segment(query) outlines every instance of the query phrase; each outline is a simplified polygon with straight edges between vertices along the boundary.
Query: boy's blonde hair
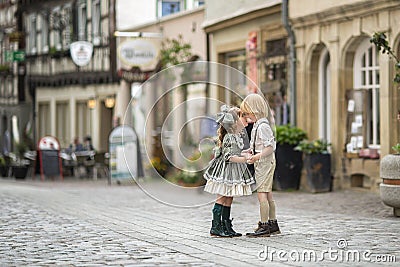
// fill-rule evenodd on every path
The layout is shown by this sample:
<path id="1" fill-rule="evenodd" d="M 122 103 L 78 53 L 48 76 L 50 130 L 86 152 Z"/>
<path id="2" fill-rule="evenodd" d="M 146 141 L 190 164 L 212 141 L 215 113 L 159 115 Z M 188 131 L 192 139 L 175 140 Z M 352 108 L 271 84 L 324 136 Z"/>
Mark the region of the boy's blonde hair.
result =
<path id="1" fill-rule="evenodd" d="M 251 113 L 255 115 L 257 119 L 265 118 L 269 118 L 271 114 L 270 113 L 269 105 L 268 104 L 263 97 L 258 94 L 252 93 L 254 94 L 249 94 L 242 102 L 240 106 L 241 111 L 244 113 Z"/>

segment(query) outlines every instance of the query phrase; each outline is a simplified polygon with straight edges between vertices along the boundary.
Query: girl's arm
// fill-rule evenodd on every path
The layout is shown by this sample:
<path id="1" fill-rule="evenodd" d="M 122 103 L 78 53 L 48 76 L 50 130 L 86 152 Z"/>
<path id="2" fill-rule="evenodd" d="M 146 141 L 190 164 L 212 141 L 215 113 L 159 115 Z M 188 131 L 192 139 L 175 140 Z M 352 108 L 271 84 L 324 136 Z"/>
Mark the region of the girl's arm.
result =
<path id="1" fill-rule="evenodd" d="M 246 163 L 246 157 L 244 156 L 238 156 L 234 155 L 236 156 L 231 156 L 229 160 L 230 162 L 239 163 Z"/>

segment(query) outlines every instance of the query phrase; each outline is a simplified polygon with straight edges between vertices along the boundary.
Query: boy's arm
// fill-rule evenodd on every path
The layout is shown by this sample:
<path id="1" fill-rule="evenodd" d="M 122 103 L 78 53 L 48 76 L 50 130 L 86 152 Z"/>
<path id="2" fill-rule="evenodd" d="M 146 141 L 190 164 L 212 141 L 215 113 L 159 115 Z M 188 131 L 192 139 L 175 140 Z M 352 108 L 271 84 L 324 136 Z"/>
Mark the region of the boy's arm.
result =
<path id="1" fill-rule="evenodd" d="M 253 163 L 256 161 L 260 160 L 260 159 L 269 155 L 275 152 L 272 146 L 267 146 L 259 153 L 250 157 L 247 162 L 248 163 L 252 164 Z"/>

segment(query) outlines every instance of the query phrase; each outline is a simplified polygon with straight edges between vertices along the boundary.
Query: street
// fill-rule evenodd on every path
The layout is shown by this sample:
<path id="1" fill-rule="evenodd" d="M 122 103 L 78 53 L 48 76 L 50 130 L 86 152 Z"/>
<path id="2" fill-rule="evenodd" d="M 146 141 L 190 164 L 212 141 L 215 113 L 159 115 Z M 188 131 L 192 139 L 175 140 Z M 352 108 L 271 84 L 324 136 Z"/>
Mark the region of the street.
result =
<path id="1" fill-rule="evenodd" d="M 3 178 L 0 182 L 0 266 L 106 266 L 267 266 L 319 266 L 324 265 L 339 266 L 395 266 L 400 260 L 399 218 L 392 217 L 393 210 L 380 201 L 379 194 L 361 190 L 345 190 L 328 193 L 314 194 L 303 192 L 274 192 L 277 209 L 277 215 L 282 234 L 263 238 L 215 238 L 208 236 L 211 223 L 212 196 L 199 190 L 186 190 L 183 194 L 167 190 L 166 184 L 158 181 L 143 182 L 149 190 L 145 192 L 137 185 L 108 185 L 106 180 L 91 181 L 87 180 L 43 181 L 37 180 L 18 181 Z M 253 230 L 259 219 L 257 198 L 254 193 L 251 197 L 235 198 L 232 208 L 233 225 L 235 230 L 244 234 Z M 170 193 L 172 202 L 157 200 L 156 192 Z M 186 203 L 190 198 L 192 207 L 179 207 L 173 203 Z"/>

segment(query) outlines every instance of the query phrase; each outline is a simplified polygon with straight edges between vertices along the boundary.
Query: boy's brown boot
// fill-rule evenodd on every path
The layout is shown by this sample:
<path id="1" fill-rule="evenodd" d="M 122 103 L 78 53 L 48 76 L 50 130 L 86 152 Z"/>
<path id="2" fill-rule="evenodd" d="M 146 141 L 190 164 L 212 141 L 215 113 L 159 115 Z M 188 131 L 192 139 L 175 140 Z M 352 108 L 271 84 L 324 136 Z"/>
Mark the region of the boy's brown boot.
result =
<path id="1" fill-rule="evenodd" d="M 263 222 L 259 221 L 258 224 L 258 226 L 253 233 L 246 233 L 246 236 L 249 237 L 269 237 L 270 235 L 270 231 L 268 222 Z"/>
<path id="2" fill-rule="evenodd" d="M 280 234 L 281 232 L 278 225 L 277 220 L 269 220 L 268 223 L 270 231 L 270 234 Z"/>

